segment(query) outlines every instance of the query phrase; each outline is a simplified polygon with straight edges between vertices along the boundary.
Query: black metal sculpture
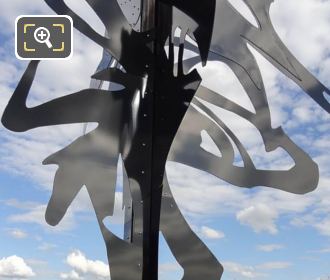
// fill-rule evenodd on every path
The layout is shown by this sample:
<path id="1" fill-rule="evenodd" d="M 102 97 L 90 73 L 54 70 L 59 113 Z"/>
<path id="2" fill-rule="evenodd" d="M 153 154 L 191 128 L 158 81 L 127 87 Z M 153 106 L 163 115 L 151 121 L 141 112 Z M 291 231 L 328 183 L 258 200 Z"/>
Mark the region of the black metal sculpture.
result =
<path id="1" fill-rule="evenodd" d="M 106 36 L 100 35 L 68 7 L 63 0 L 44 0 L 56 13 L 70 15 L 73 19 L 75 28 L 102 47 L 104 54 L 98 70 L 92 77 L 91 88 L 62 97 L 32 108 L 26 108 L 26 100 L 35 76 L 39 62 L 31 61 L 7 106 L 2 119 L 4 126 L 13 131 L 21 132 L 38 127 L 63 124 L 97 122 L 98 128 L 80 137 L 68 146 L 47 158 L 43 164 L 58 164 L 52 195 L 46 213 L 46 221 L 52 225 L 58 224 L 82 186 L 86 186 L 95 210 L 100 228 L 106 244 L 112 280 L 149 280 L 158 278 L 158 239 L 160 230 L 178 262 L 184 270 L 184 279 L 195 280 L 206 279 L 213 280 L 220 279 L 223 269 L 217 260 L 188 225 L 175 202 L 166 177 L 165 166 L 167 159 L 206 171 L 234 185 L 246 188 L 265 186 L 299 194 L 310 192 L 316 188 L 318 181 L 318 168 L 311 158 L 294 143 L 281 128 L 273 128 L 262 78 L 256 61 L 246 44 L 251 45 L 276 67 L 294 81 L 322 107 L 330 113 L 330 106 L 325 97 L 330 91 L 302 66 L 287 49 L 276 34 L 269 17 L 271 0 L 244 0 L 260 26 L 255 27 L 238 13 L 227 0 L 155 0 L 150 7 L 151 0 L 144 0 L 142 4 L 116 0 L 86 0 L 106 27 Z M 234 134 L 205 103 L 205 101 L 238 115 L 254 125 L 260 132 L 268 152 L 280 148 L 289 153 L 296 164 L 288 170 L 258 170 L 242 144 Z M 228 65 L 238 78 L 252 102 L 255 112 L 250 112 L 234 102 L 200 85 L 201 79 L 197 71 L 191 69 L 201 62 L 204 66 L 208 60 L 222 61 Z M 126 227 L 125 238 L 121 239 L 108 230 L 103 220 L 113 214 L 117 163 L 121 157 L 124 165 L 124 202 L 126 214 Z M 221 156 L 217 156 L 201 148 L 201 131 L 206 131 L 221 152 Z M 244 167 L 234 166 L 234 150 L 232 142 L 237 146 L 244 163 Z M 99 89 L 102 81 L 119 84 L 122 88 L 114 91 Z M 184 49 L 196 52 L 194 57 L 183 60 Z M 124 15 L 128 5 L 135 11 L 132 18 Z M 177 63 L 174 56 L 176 45 L 180 51 Z M 180 36 L 175 38 L 175 31 L 180 28 Z M 149 11 L 147 17 L 143 14 L 141 10 Z M 140 23 L 143 31 L 139 31 Z"/>

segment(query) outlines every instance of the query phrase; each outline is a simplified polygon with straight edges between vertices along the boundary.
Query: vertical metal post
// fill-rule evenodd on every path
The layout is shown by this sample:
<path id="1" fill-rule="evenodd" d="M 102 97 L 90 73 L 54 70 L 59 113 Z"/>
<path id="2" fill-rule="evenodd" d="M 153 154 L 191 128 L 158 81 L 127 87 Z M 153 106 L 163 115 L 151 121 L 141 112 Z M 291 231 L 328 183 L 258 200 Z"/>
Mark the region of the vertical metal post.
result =
<path id="1" fill-rule="evenodd" d="M 157 75 L 156 58 L 156 39 L 153 43 L 151 43 L 150 48 L 154 53 L 153 65 L 150 67 L 148 75 L 147 97 L 145 101 L 148 103 L 150 122 L 150 133 L 149 137 L 151 146 L 150 168 L 151 168 L 149 192 L 151 194 L 144 200 L 144 214 L 143 214 L 145 226 L 144 227 L 143 246 L 143 280 L 158 280 L 158 251 L 159 229 L 160 205 L 160 201 L 156 198 L 160 195 L 157 192 L 157 187 L 153 179 L 154 177 L 154 143 L 155 111 L 155 97 L 156 93 L 155 84 L 155 80 Z M 141 31 L 156 30 L 156 10 L 157 0 L 141 0 Z M 155 38 L 157 38 L 156 33 Z"/>
<path id="2" fill-rule="evenodd" d="M 158 0 L 141 0 L 141 12 L 142 10 L 141 17 L 141 31 L 146 31 L 154 28 L 155 26 L 155 21 L 156 17 L 155 13 L 156 9 L 156 1 Z"/>

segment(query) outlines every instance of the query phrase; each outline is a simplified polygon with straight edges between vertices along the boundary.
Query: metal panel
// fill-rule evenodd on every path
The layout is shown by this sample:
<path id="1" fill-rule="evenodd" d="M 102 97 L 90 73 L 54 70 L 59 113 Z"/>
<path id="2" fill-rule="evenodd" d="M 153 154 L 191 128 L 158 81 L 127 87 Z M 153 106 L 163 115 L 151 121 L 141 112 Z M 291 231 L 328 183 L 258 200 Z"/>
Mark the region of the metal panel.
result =
<path id="1" fill-rule="evenodd" d="M 169 159 L 175 161 L 206 171 L 234 185 L 247 188 L 258 186 L 265 186 L 280 189 L 291 193 L 302 194 L 312 191 L 317 187 L 318 181 L 318 168 L 315 162 L 287 136 L 281 128 L 267 130 L 258 128 L 263 135 L 267 151 L 271 151 L 280 147 L 290 154 L 296 165 L 288 170 L 263 170 L 257 169 L 243 145 L 229 128 L 206 106 L 197 99 L 194 99 L 193 104 L 206 113 L 209 117 L 202 114 L 194 107 L 190 107 L 173 144 Z M 265 114 L 257 115 L 255 119 L 250 120 L 251 113 L 233 102 L 203 87 L 198 90 L 197 96 L 239 115 L 252 123 L 259 120 L 262 123 Z M 200 147 L 201 141 L 201 133 L 204 129 L 209 134 L 221 153 L 221 156 L 217 156 L 206 151 Z M 234 166 L 234 148 L 229 139 L 231 139 L 238 149 L 242 158 L 244 167 Z M 194 126 L 190 126 L 193 122 Z"/>
<path id="2" fill-rule="evenodd" d="M 216 280 L 220 279 L 223 272 L 223 268 L 216 258 L 199 238 L 192 230 L 178 207 L 169 186 L 166 173 L 164 177 L 161 214 L 160 229 L 174 256 L 184 270 L 184 275 L 182 279 L 187 280 L 199 280 L 201 279 Z"/>

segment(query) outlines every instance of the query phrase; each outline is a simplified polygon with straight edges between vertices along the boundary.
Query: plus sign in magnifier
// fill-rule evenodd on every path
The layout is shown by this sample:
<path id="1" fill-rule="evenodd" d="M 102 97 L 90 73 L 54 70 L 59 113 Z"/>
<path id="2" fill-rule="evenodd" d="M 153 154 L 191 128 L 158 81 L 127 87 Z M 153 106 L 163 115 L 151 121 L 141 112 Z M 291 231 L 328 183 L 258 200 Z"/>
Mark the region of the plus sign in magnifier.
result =
<path id="1" fill-rule="evenodd" d="M 34 39 L 39 43 L 45 43 L 50 50 L 53 46 L 50 40 L 50 32 L 47 28 L 43 27 L 40 27 L 36 29 L 34 33 Z"/>
<path id="2" fill-rule="evenodd" d="M 73 34 L 72 30 L 73 26 L 73 21 L 69 16 L 61 15 L 62 16 L 52 15 L 21 15 L 16 20 L 15 45 L 15 51 L 17 59 L 28 60 L 34 59 L 39 60 L 59 60 L 71 58 L 73 47 Z"/>

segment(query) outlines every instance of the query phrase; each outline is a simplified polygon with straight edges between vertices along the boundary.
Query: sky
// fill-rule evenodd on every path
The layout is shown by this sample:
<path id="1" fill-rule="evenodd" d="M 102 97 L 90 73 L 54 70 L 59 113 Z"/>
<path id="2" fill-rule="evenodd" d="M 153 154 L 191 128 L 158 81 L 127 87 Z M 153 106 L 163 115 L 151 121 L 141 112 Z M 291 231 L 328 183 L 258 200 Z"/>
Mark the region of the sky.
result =
<path id="1" fill-rule="evenodd" d="M 292 82 L 280 73 L 256 51 L 252 50 L 260 66 L 267 92 L 274 127 L 282 126 L 285 132 L 318 163 L 320 171 L 319 186 L 314 192 L 301 196 L 261 187 L 249 190 L 238 188 L 204 172 L 172 162 L 167 163 L 169 181 L 178 205 L 195 231 L 209 247 L 225 268 L 223 280 L 267 279 L 272 280 L 330 280 L 330 150 L 330 117 Z M 0 279 L 87 279 L 109 279 L 105 247 L 89 199 L 84 189 L 77 197 L 63 221 L 56 227 L 48 226 L 44 219 L 44 213 L 51 192 L 55 166 L 42 166 L 41 161 L 54 152 L 64 147 L 82 134 L 83 126 L 79 124 L 36 129 L 22 133 L 13 133 L 0 126 Z M 271 18 L 278 33 L 287 46 L 304 65 L 324 84 L 330 86 L 330 0 L 275 0 L 271 9 Z M 70 61 L 41 61 L 27 104 L 32 106 L 87 87 L 101 57 L 102 49 L 75 30 L 74 35 L 74 55 Z M 25 1 L 19 0 L 2 1 L 0 6 L 0 114 L 2 113 L 15 87 L 27 65 L 26 61 L 16 60 L 14 48 L 14 23 L 17 16 L 31 14 L 54 14 L 42 0 Z M 266 153 L 261 138 L 256 129 L 237 117 L 218 111 L 219 115 L 240 139 L 259 168 L 278 169 L 287 168 L 292 162 L 282 150 Z M 237 79 L 224 64 L 215 62 L 200 71 L 208 86 L 248 108 L 249 102 Z M 160 245 L 160 280 L 180 280 L 183 273 L 161 236 Z M 84 1 L 67 0 L 68 5 L 77 11 L 100 33 L 104 33 L 104 27 Z M 108 227 L 121 237 L 123 231 L 120 187 L 122 179 L 118 176 L 115 215 L 109 221 Z M 253 17 L 241 0 L 229 0 L 248 20 L 253 21 Z M 211 150 L 211 143 L 204 139 L 203 144 Z"/>

